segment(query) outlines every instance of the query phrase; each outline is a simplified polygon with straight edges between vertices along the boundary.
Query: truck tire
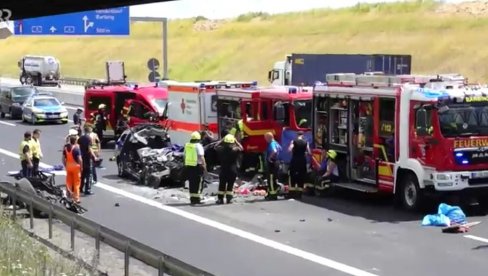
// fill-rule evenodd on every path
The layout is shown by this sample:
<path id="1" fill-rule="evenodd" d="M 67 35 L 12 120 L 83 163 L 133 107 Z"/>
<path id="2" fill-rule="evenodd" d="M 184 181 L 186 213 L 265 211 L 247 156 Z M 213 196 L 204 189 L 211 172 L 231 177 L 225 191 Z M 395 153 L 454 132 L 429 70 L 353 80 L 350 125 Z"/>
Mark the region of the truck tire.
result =
<path id="1" fill-rule="evenodd" d="M 401 182 L 400 189 L 398 196 L 400 197 L 399 199 L 403 208 L 408 211 L 419 211 L 423 204 L 423 198 L 424 200 L 423 191 L 420 189 L 417 178 L 413 173 L 409 173 L 405 175 L 404 174 L 404 178 Z"/>
<path id="2" fill-rule="evenodd" d="M 25 78 L 25 84 L 31 85 L 32 83 L 33 85 L 33 80 L 32 76 L 28 75 L 26 75 Z"/>

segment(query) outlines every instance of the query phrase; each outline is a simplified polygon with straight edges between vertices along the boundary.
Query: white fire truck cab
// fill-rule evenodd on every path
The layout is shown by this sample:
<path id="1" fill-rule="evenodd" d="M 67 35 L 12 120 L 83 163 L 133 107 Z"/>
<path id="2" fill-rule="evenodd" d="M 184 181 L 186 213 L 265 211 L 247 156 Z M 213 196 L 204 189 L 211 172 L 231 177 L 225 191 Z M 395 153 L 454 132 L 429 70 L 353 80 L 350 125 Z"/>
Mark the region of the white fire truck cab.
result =
<path id="1" fill-rule="evenodd" d="M 488 186 L 488 89 L 477 86 L 469 86 L 464 78 L 458 75 L 418 76 L 411 75 L 395 76 L 384 76 L 345 74 L 332 74 L 326 76 L 327 84 L 319 84 L 314 87 L 314 122 L 313 127 L 316 148 L 327 150 L 332 149 L 338 153 L 337 161 L 341 181 L 332 185 L 367 192 L 393 193 L 397 203 L 409 210 L 418 209 L 426 196 L 451 194 L 458 195 L 469 195 L 469 199 L 476 199 L 479 204 L 487 204 Z"/>

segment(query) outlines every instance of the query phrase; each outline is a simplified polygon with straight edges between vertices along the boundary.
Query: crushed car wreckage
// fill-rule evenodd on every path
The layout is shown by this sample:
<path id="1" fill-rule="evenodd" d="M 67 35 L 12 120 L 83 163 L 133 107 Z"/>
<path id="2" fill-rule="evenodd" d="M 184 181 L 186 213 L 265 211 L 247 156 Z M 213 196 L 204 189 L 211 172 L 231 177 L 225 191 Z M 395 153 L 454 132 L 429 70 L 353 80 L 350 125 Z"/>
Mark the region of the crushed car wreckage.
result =
<path id="1" fill-rule="evenodd" d="M 60 185 L 55 185 L 55 173 L 48 171 L 49 170 L 43 171 L 41 170 L 35 175 L 26 178 L 22 176 L 21 172 L 9 172 L 8 176 L 14 177 L 16 181 L 14 183 L 10 182 L 9 183 L 25 192 L 32 193 L 54 204 L 62 206 L 71 211 L 80 214 L 86 213 L 87 209 L 76 203 L 67 195 L 65 188 L 63 190 L 64 184 Z M 32 215 L 38 217 L 44 217 L 47 215 L 38 210 L 34 209 Z M 12 203 L 12 199 L 8 197 L 4 199 L 4 203 Z M 27 207 L 27 203 L 20 202 L 16 203 L 21 207 Z"/>
<path id="2" fill-rule="evenodd" d="M 176 145 L 172 145 L 166 128 L 158 124 L 147 123 L 141 124 L 125 130 L 120 136 L 116 144 L 115 155 L 112 161 L 116 161 L 118 170 L 119 177 L 131 177 L 136 179 L 140 185 L 155 187 L 179 185 L 184 182 L 183 175 L 184 162 L 183 153 L 183 147 Z"/>

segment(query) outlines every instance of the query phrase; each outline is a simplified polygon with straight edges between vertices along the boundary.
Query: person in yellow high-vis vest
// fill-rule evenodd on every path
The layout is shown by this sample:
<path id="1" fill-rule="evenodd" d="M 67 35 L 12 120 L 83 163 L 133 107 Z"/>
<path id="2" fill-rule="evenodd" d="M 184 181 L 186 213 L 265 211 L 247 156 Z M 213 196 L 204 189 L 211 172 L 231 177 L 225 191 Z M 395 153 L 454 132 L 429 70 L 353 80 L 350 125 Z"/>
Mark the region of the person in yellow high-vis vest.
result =
<path id="1" fill-rule="evenodd" d="M 204 156 L 204 151 L 203 147 L 200 142 L 201 138 L 200 132 L 196 131 L 191 134 L 190 141 L 185 144 L 184 151 L 184 161 L 186 176 L 189 182 L 189 186 L 190 200 L 191 204 L 201 204 L 201 195 L 203 188 L 203 176 L 206 170 L 206 164 Z"/>
<path id="2" fill-rule="evenodd" d="M 96 158 L 98 160 L 99 160 L 101 147 L 101 143 L 97 133 L 93 132 L 92 128 L 90 126 L 86 129 L 90 131 L 88 133 L 91 139 L 91 149 L 93 154 Z M 92 172 L 91 177 L 92 175 L 92 184 L 96 184 L 98 182 L 97 178 L 96 165 L 95 159 L 94 158 L 91 163 L 91 168 Z"/>
<path id="3" fill-rule="evenodd" d="M 32 136 L 31 132 L 28 131 L 24 133 L 24 140 L 20 143 L 19 150 L 19 157 L 21 161 L 22 172 L 22 177 L 31 177 L 32 175 L 32 170 L 33 166 L 32 159 L 31 140 Z"/>
<path id="4" fill-rule="evenodd" d="M 229 134 L 231 134 L 235 137 L 238 142 L 242 142 L 241 141 L 243 137 L 243 120 L 241 119 L 239 120 L 238 120 L 234 126 L 230 129 Z"/>
<path id="5" fill-rule="evenodd" d="M 41 147 L 40 142 L 40 136 L 41 132 L 39 129 L 35 129 L 32 134 L 31 145 L 32 159 L 33 163 L 32 174 L 36 176 L 39 171 L 39 163 L 43 156 Z"/>

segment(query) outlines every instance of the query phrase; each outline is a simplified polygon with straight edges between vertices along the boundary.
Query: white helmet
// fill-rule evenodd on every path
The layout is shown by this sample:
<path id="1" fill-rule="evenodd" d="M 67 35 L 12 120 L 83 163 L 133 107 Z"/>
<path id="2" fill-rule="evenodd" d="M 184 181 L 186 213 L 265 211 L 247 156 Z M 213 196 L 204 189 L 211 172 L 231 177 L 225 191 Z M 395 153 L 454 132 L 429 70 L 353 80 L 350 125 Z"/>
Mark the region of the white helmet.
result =
<path id="1" fill-rule="evenodd" d="M 69 129 L 69 136 L 73 136 L 78 135 L 78 131 L 75 129 Z"/>

